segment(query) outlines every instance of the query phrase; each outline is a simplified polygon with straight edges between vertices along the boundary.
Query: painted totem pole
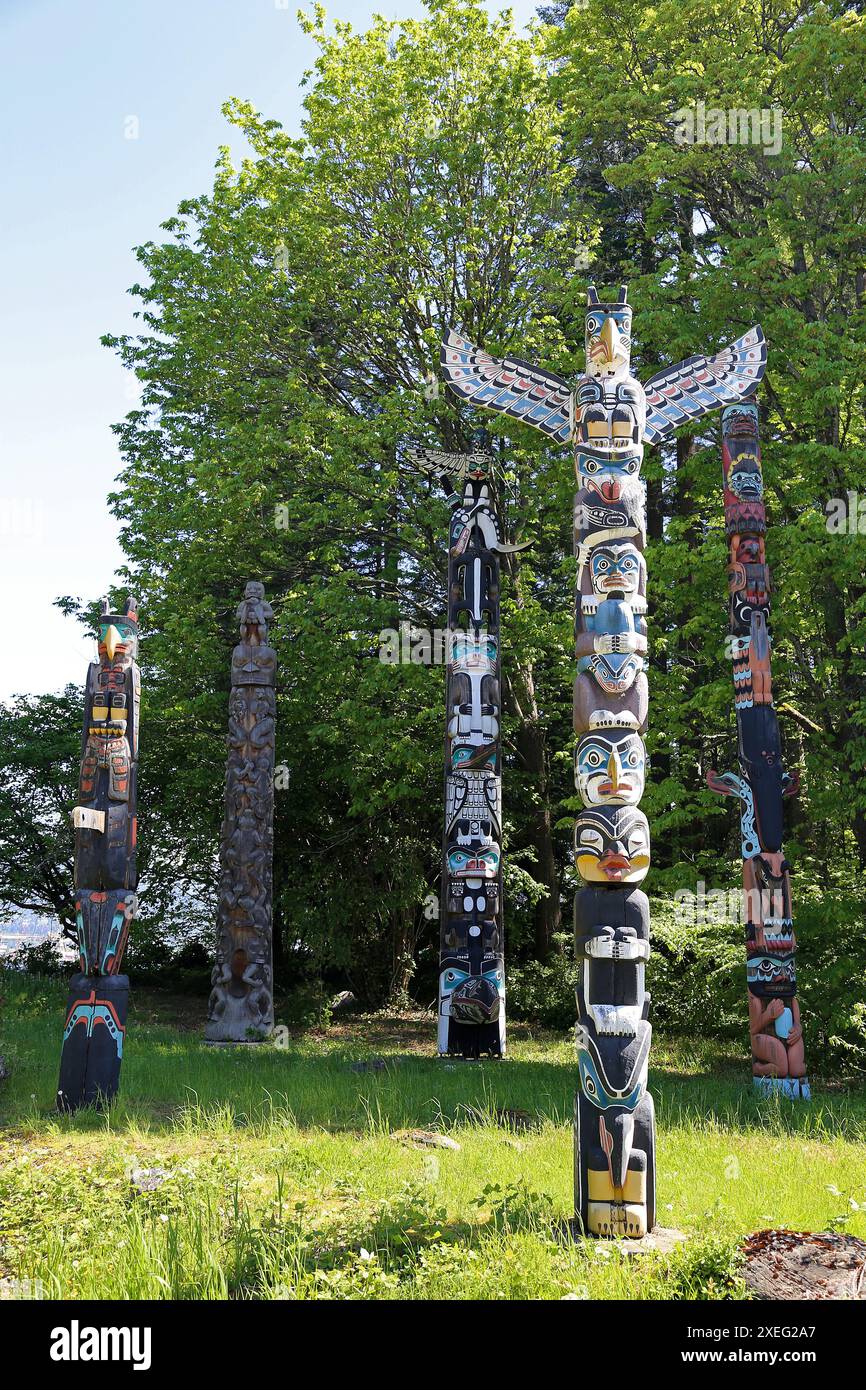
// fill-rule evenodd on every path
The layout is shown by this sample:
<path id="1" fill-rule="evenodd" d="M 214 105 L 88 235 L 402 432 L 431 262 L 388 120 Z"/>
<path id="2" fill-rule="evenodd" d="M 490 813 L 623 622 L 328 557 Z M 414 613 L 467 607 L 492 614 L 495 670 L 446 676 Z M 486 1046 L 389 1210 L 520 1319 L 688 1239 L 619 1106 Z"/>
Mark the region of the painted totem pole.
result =
<path id="1" fill-rule="evenodd" d="M 110 613 L 104 601 L 98 627 L 98 660 L 90 665 L 87 675 L 78 804 L 72 814 L 75 836 L 74 880 L 77 935 L 80 969 L 70 982 L 57 1097 L 58 1108 L 66 1111 L 110 1101 L 118 1090 L 127 1016 L 129 979 L 119 972 L 131 922 L 137 910 L 136 797 L 140 687 L 136 601 L 129 596 L 122 614 Z"/>
<path id="2" fill-rule="evenodd" d="M 220 850 L 221 869 L 216 956 L 204 1038 L 213 1042 L 258 1042 L 273 1032 L 272 899 L 274 765 L 275 753 L 275 650 L 268 645 L 268 624 L 274 615 L 260 582 L 250 581 L 237 611 L 241 642 L 233 649 L 224 817 Z"/>
<path id="3" fill-rule="evenodd" d="M 593 287 L 588 290 L 585 326 L 586 370 L 574 391 L 562 378 L 517 359 L 496 360 L 450 329 L 442 348 L 442 372 L 460 398 L 532 425 L 559 444 L 573 442 L 578 489 L 574 504 L 574 539 L 577 564 L 575 635 L 578 670 L 574 689 L 575 781 L 584 809 L 575 824 L 574 861 L 584 884 L 575 896 L 575 948 L 579 963 L 576 1040 L 580 1082 L 575 1099 L 575 1209 L 582 1230 L 598 1236 L 644 1236 L 655 1224 L 655 1123 L 647 1076 L 651 1031 L 644 974 L 649 952 L 649 904 L 639 887 L 650 865 L 649 826 L 638 805 L 643 792 L 646 762 L 643 739 L 648 713 L 644 486 L 638 477 L 645 443 L 660 443 L 678 426 L 752 393 L 763 373 L 767 353 L 760 328 L 754 328 L 714 358 L 696 357 L 658 373 L 643 387 L 630 371 L 631 310 L 623 287 L 616 303 L 602 303 Z"/>
<path id="4" fill-rule="evenodd" d="M 504 1056 L 506 1041 L 502 873 L 501 858 L 500 640 L 500 556 L 526 547 L 502 544 L 493 483 L 491 455 L 480 446 L 467 456 L 423 448 L 407 451 L 415 466 L 438 477 L 451 507 L 448 558 L 447 722 L 445 746 L 445 816 L 441 882 L 438 1053 L 474 1058 L 484 1054 Z"/>
<path id="5" fill-rule="evenodd" d="M 810 1100 L 796 987 L 795 950 L 788 865 L 783 852 L 783 799 L 798 792 L 799 776 L 784 771 L 779 726 L 772 696 L 770 636 L 768 631 L 771 585 L 765 554 L 766 523 L 760 453 L 758 410 L 754 405 L 744 404 L 728 407 L 722 414 L 724 498 L 726 536 L 730 549 L 728 572 L 730 596 L 729 651 L 733 664 L 733 683 L 741 774 L 708 772 L 707 783 L 715 792 L 740 798 L 743 866 L 743 896 L 754 1085 L 762 1090 L 778 1090 L 793 1098 Z"/>

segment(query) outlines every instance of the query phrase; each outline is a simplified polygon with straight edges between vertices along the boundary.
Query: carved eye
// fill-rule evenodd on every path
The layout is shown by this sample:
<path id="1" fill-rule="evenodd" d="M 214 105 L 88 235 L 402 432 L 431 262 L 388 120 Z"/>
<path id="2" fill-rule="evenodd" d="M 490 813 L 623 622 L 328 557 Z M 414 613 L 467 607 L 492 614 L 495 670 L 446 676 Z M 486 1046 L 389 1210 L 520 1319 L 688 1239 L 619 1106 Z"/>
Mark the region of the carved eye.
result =
<path id="1" fill-rule="evenodd" d="M 579 847 L 593 850 L 600 854 L 603 850 L 603 840 L 601 834 L 589 827 L 585 827 L 580 830 Z"/>
<path id="2" fill-rule="evenodd" d="M 629 460 L 626 465 L 625 471 L 630 475 L 634 474 L 638 471 L 639 463 L 637 460 Z"/>
<path id="3" fill-rule="evenodd" d="M 595 768 L 601 766 L 603 759 L 601 753 L 596 749 L 591 749 L 584 753 L 582 760 L 583 764 L 588 767 Z"/>
<path id="4" fill-rule="evenodd" d="M 597 1094 L 597 1088 L 592 1078 L 589 1074 L 586 1074 L 584 1078 L 584 1092 L 591 1097 L 595 1097 Z"/>
<path id="5" fill-rule="evenodd" d="M 642 758 L 640 752 L 637 748 L 632 748 L 628 753 L 625 760 L 627 766 L 634 768 L 640 765 Z"/>
<path id="6" fill-rule="evenodd" d="M 596 572 L 602 574 L 608 571 L 611 567 L 610 562 L 606 557 L 599 557 L 595 563 Z"/>
<path id="7" fill-rule="evenodd" d="M 642 827 L 637 827 L 628 837 L 627 845 L 629 857 L 633 856 L 647 848 L 647 841 L 646 834 Z"/>
<path id="8" fill-rule="evenodd" d="M 599 461 L 594 459 L 584 459 L 582 466 L 582 470 L 586 473 L 591 475 L 599 471 L 600 465 Z"/>
<path id="9" fill-rule="evenodd" d="M 598 333 L 602 326 L 602 319 L 596 315 L 588 315 L 585 322 L 586 330 L 588 334 L 593 335 Z"/>

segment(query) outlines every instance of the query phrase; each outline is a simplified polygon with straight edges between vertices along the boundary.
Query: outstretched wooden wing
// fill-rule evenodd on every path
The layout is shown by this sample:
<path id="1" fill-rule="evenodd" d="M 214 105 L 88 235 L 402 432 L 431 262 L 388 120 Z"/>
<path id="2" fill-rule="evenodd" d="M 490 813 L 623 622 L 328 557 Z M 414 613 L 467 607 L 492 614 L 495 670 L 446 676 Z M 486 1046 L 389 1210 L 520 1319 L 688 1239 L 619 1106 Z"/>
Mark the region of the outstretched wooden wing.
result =
<path id="1" fill-rule="evenodd" d="M 767 358 L 766 342 L 760 326 L 755 326 L 713 358 L 697 356 L 657 373 L 645 385 L 647 412 L 644 438 L 647 443 L 656 444 L 671 434 L 676 428 L 723 406 L 746 399 L 753 394 L 764 374 Z"/>
<path id="2" fill-rule="evenodd" d="M 456 395 L 476 406 L 500 413 L 533 426 L 560 443 L 567 443 L 572 437 L 572 395 L 569 385 L 558 376 L 516 358 L 496 359 L 473 344 L 453 329 L 449 329 L 441 348 L 441 368 L 447 384 Z"/>
<path id="3" fill-rule="evenodd" d="M 469 454 L 452 453 L 424 446 L 414 446 L 406 450 L 406 457 L 419 471 L 438 476 L 444 475 L 454 479 L 463 480 L 467 477 L 479 477 L 493 470 L 493 457 L 484 450 L 475 450 Z"/>

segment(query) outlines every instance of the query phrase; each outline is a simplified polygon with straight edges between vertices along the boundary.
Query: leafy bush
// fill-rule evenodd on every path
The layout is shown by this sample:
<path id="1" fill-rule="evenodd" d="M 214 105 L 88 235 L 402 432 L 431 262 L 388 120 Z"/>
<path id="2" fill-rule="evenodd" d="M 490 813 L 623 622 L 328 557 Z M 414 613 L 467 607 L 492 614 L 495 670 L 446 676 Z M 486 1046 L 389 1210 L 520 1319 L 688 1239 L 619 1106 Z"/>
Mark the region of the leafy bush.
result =
<path id="1" fill-rule="evenodd" d="M 507 1015 L 516 1019 L 528 1020 L 543 1026 L 558 1029 L 566 1029 L 572 1026 L 576 1018 L 575 989 L 577 978 L 577 967 L 573 959 L 573 952 L 569 943 L 546 963 L 531 961 L 515 966 L 510 965 L 506 956 Z"/>
<path id="2" fill-rule="evenodd" d="M 334 996 L 334 989 L 318 981 L 308 981 L 299 985 L 279 1002 L 277 1008 L 277 1022 L 293 1027 L 325 1027 L 330 1023 L 331 1015 L 330 1003 Z"/>

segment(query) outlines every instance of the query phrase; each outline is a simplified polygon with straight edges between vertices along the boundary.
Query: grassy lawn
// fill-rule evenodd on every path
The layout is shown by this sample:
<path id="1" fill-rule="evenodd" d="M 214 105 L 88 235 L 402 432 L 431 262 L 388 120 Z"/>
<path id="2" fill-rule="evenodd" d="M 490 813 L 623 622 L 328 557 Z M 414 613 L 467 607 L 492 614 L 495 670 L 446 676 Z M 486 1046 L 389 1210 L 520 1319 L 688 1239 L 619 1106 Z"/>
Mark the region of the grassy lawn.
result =
<path id="1" fill-rule="evenodd" d="M 736 1242 L 744 1234 L 766 1226 L 825 1229 L 835 1221 L 866 1238 L 866 1176 L 866 1098 L 840 1090 L 819 1090 L 811 1107 L 755 1097 L 743 1060 L 706 1041 L 655 1039 L 650 1080 L 657 1106 L 660 1221 L 690 1236 L 673 1255 L 624 1256 L 612 1245 L 566 1238 L 561 1222 L 571 1214 L 571 1110 L 576 1071 L 571 1038 L 513 1028 L 509 1061 L 467 1064 L 439 1062 L 433 1055 L 433 1022 L 420 1016 L 363 1018 L 293 1038 L 288 1047 L 210 1048 L 200 1040 L 205 1002 L 135 993 L 119 1100 L 108 1113 L 59 1117 L 53 1109 L 65 988 L 0 972 L 0 993 L 5 996 L 2 1049 L 13 1071 L 0 1096 L 0 1276 L 40 1279 L 45 1297 L 72 1298 L 644 1298 L 737 1298 L 745 1293 L 737 1274 Z M 460 1150 L 413 1147 L 392 1132 L 418 1128 L 448 1135 Z M 385 1059 L 385 1069 L 356 1072 L 351 1064 L 372 1056 Z M 140 1169 L 156 1169 L 153 1191 L 141 1191 Z M 503 1111 L 528 1111 L 516 1125 Z"/>

